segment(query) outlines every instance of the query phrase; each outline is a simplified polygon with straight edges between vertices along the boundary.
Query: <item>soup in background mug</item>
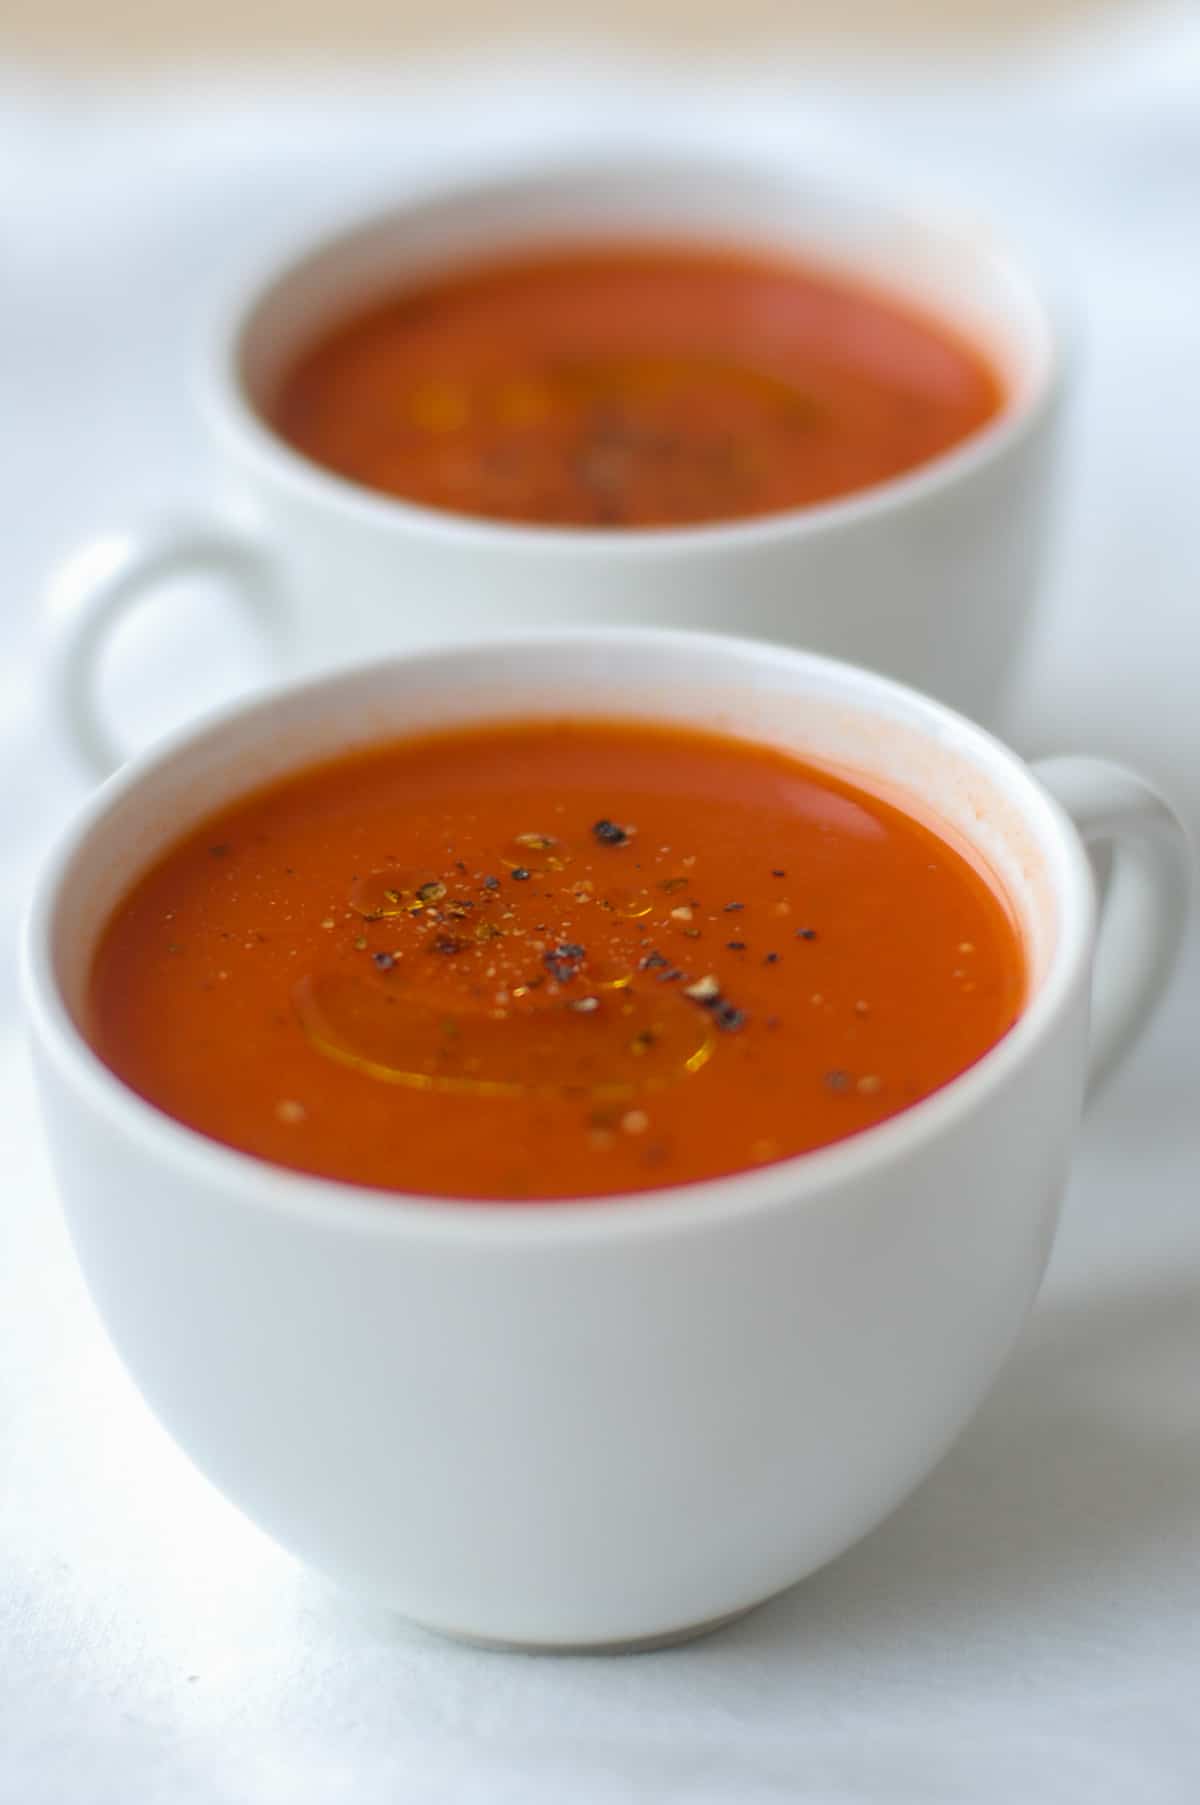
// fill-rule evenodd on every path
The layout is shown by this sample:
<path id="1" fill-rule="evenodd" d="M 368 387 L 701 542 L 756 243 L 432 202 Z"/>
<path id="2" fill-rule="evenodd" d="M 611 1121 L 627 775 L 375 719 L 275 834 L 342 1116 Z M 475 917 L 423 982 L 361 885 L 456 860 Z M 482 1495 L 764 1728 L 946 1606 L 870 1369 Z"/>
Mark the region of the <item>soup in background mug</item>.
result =
<path id="1" fill-rule="evenodd" d="M 1031 771 L 989 735 L 930 699 L 857 669 L 778 647 L 686 633 L 590 630 L 414 655 L 311 681 L 234 709 L 137 762 L 98 792 L 50 860 L 31 903 L 23 983 L 52 1155 L 77 1252 L 114 1342 L 154 1408 L 205 1473 L 269 1533 L 331 1577 L 438 1629 L 533 1647 L 639 1645 L 698 1632 L 800 1579 L 877 1523 L 934 1464 L 982 1398 L 1031 1305 L 1054 1232 L 1083 1090 L 1110 1071 L 1161 994 L 1180 942 L 1190 871 L 1182 829 L 1161 800 L 1131 773 L 1091 759 L 1055 759 Z M 909 1108 L 836 1144 L 740 1173 L 638 1194 L 473 1207 L 322 1179 L 248 1156 L 172 1120 L 114 1075 L 89 1044 L 89 986 L 101 938 L 124 896 L 180 839 L 254 790 L 407 735 L 463 734 L 503 716 L 532 723 L 608 721 L 618 693 L 624 718 L 661 732 L 735 736 L 774 757 L 829 769 L 965 844 L 1008 900 L 1020 936 L 1026 991 L 1017 1021 L 973 1065 Z M 1094 957 L 1094 884 L 1080 836 L 1110 850 Z M 603 835 L 595 856 L 631 851 Z"/>
<path id="2" fill-rule="evenodd" d="M 315 462 L 367 488 L 447 511 L 533 525 L 639 531 L 710 525 L 819 505 L 885 483 L 937 458 L 982 429 L 1004 407 L 1004 385 L 985 355 L 946 321 L 923 315 L 896 298 L 791 259 L 733 252 L 719 245 L 596 242 L 467 265 L 424 283 L 408 283 L 323 327 L 284 370 L 263 411 L 285 440 Z"/>
<path id="3" fill-rule="evenodd" d="M 251 284 L 220 329 L 202 375 L 203 418 L 221 473 L 221 497 L 211 516 L 162 522 L 94 544 L 63 568 L 51 595 L 55 678 L 75 725 L 75 742 L 94 770 L 110 770 L 121 758 L 97 692 L 101 655 L 116 620 L 181 574 L 199 573 L 225 580 L 263 634 L 279 672 L 314 672 L 394 649 L 477 638 L 503 628 L 610 623 L 730 630 L 846 657 L 928 689 L 985 722 L 997 719 L 1035 597 L 1050 509 L 1063 357 L 1048 307 L 1028 271 L 988 233 L 875 198 L 838 176 L 683 153 L 560 163 L 427 191 L 314 244 Z M 281 385 L 324 333 L 403 292 L 426 293 L 465 268 L 545 257 L 569 243 L 582 255 L 589 246 L 712 254 L 805 271 L 835 294 L 869 297 L 909 322 L 927 322 L 984 362 L 1001 397 L 956 444 L 880 482 L 807 506 L 745 518 L 631 530 L 618 524 L 564 525 L 477 517 L 366 489 L 301 454 L 273 424 Z M 435 387 L 417 402 L 431 419 L 455 404 Z"/>

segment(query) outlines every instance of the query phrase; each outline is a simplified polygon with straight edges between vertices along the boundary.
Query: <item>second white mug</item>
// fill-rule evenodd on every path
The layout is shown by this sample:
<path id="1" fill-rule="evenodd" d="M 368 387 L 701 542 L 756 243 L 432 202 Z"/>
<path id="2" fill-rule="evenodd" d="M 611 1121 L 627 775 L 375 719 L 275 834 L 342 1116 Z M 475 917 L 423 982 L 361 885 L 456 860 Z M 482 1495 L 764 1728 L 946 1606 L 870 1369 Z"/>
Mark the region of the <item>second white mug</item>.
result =
<path id="1" fill-rule="evenodd" d="M 987 724 L 997 721 L 1035 591 L 1045 538 L 1062 369 L 1051 313 L 1027 272 L 988 236 L 910 214 L 833 180 L 744 163 L 685 156 L 565 164 L 430 192 L 319 242 L 250 287 L 221 329 L 203 373 L 203 413 L 221 473 L 222 495 L 211 516 L 168 520 L 89 548 L 64 567 L 53 590 L 54 676 L 85 762 L 100 775 L 121 761 L 97 703 L 99 656 L 117 620 L 175 577 L 200 574 L 222 579 L 268 639 L 279 675 L 314 673 L 382 653 L 481 637 L 503 629 L 610 624 L 715 629 L 805 647 L 866 665 L 925 689 Z M 796 256 L 850 276 L 944 320 L 990 355 L 1007 390 L 1001 414 L 954 449 L 896 479 L 819 506 L 731 524 L 641 531 L 511 525 L 428 509 L 361 489 L 299 456 L 269 426 L 263 404 L 288 361 L 319 327 L 382 291 L 485 255 L 539 244 L 619 237 L 740 244 Z"/>

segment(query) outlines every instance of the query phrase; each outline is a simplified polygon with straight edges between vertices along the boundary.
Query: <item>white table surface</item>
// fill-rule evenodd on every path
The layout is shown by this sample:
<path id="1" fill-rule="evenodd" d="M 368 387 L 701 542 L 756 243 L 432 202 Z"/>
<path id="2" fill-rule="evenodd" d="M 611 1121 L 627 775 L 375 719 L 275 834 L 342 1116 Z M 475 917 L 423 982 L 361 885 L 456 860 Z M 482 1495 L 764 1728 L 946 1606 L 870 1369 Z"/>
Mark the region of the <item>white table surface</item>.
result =
<path id="1" fill-rule="evenodd" d="M 627 1801 L 918 1805 L 1192 1805 L 1200 1789 L 1200 950 L 1195 938 L 1170 1006 L 1086 1130 L 1042 1302 L 990 1400 L 939 1470 L 888 1523 L 822 1574 L 709 1642 L 633 1659 L 504 1657 L 443 1644 L 367 1604 L 346 1601 L 270 1545 L 194 1473 L 149 1415 L 106 1344 L 74 1265 L 45 1166 L 17 1024 L 12 957 L 0 963 L 0 1800 L 5 1805 L 384 1805 L 613 1805 Z M 1026 748 L 1104 750 L 1143 764 L 1200 820 L 1200 454 L 1200 19 L 1183 11 L 1036 69 L 998 70 L 968 87 L 945 68 L 850 78 L 747 68 L 693 96 L 612 64 L 445 75 L 436 89 L 411 70 L 266 93 L 236 80 L 96 91 L 0 71 L 0 444 L 7 593 L 0 621 L 0 873 L 6 950 L 35 857 L 81 792 L 39 704 L 35 625 L 40 582 L 54 555 L 82 535 L 205 491 L 206 473 L 183 370 L 197 331 L 243 256 L 344 202 L 495 148 L 675 128 L 775 145 L 782 155 L 839 154 L 969 197 L 1022 232 L 1083 306 L 1060 555 L 1012 735 Z M 235 680 L 211 598 L 194 598 L 168 637 L 148 624 L 113 677 L 138 732 L 181 716 Z"/>

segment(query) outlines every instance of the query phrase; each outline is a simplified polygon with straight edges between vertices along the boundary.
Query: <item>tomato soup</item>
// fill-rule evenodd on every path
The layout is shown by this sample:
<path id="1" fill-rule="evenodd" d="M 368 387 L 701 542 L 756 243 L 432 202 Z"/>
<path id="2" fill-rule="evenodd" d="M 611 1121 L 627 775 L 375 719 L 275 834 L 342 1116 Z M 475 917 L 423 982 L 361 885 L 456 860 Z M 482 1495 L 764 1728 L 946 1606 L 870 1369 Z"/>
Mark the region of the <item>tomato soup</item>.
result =
<path id="1" fill-rule="evenodd" d="M 712 248 L 633 245 L 567 249 L 473 267 L 385 297 L 328 327 L 293 360 L 265 412 L 282 436 L 307 457 L 356 483 L 425 506 L 499 520 L 571 527 L 654 528 L 727 521 L 827 502 L 898 476 L 955 446 L 995 416 L 1005 400 L 999 377 L 982 353 L 946 325 L 854 282 L 782 259 Z"/>
<path id="2" fill-rule="evenodd" d="M 89 1034 L 102 1059 L 141 1096 L 203 1134 L 280 1165 L 358 1184 L 447 1197 L 534 1200 L 628 1192 L 714 1177 L 818 1148 L 876 1124 L 946 1083 L 990 1048 L 1018 1016 L 1026 982 L 1021 941 L 1003 897 L 984 870 L 938 830 L 841 777 L 744 741 L 636 723 L 506 724 L 377 746 L 248 795 L 189 833 L 135 883 L 108 926 L 94 958 Z"/>

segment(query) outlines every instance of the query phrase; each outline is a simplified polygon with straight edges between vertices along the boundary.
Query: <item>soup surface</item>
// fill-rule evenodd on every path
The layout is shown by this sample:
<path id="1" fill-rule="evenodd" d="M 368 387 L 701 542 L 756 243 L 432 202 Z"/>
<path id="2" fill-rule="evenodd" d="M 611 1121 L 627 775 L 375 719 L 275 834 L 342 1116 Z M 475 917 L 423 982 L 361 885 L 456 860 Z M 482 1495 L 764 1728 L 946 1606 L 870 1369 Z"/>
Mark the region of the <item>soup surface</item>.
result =
<path id="1" fill-rule="evenodd" d="M 1004 399 L 998 376 L 982 355 L 945 326 L 893 299 L 790 261 L 718 249 L 633 246 L 570 249 L 473 267 L 387 297 L 328 328 L 295 359 L 265 412 L 282 436 L 308 457 L 361 485 L 432 507 L 502 520 L 574 527 L 665 527 L 724 521 L 826 502 L 896 476 L 948 450 L 995 416 Z"/>
<path id="2" fill-rule="evenodd" d="M 248 796 L 187 835 L 135 884 L 105 931 L 93 966 L 90 1037 L 102 1057 L 136 1092 L 195 1129 L 272 1162 L 352 1182 L 446 1196 L 531 1200 L 643 1189 L 720 1175 L 829 1144 L 897 1112 L 960 1073 L 1006 1032 L 1020 1010 L 1026 980 L 1019 937 L 1003 900 L 985 874 L 929 827 L 843 779 L 742 741 L 628 723 L 555 722 L 491 727 L 379 746 Z"/>

